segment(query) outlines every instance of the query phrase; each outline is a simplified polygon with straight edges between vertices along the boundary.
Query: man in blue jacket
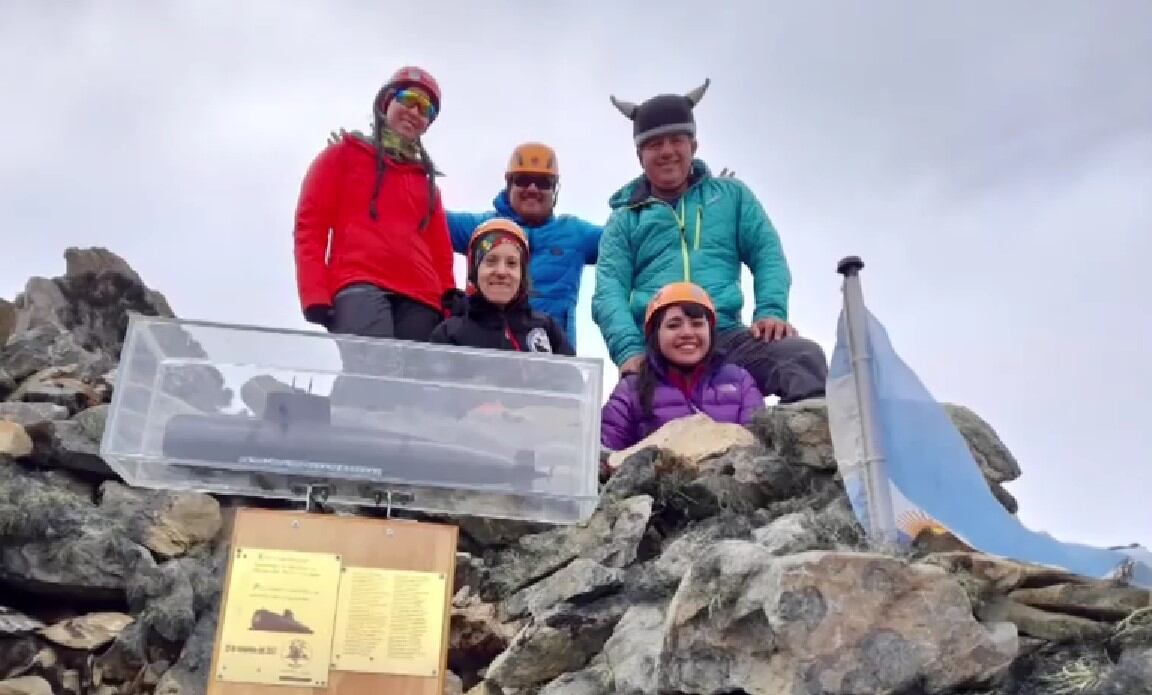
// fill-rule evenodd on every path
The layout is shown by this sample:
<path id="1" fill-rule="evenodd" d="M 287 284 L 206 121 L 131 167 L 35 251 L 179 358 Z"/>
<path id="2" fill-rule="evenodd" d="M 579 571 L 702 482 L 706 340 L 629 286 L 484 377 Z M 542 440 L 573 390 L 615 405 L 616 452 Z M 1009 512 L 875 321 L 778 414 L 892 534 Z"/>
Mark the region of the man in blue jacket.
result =
<path id="1" fill-rule="evenodd" d="M 638 105 L 610 98 L 617 109 L 633 122 L 633 136 L 643 173 L 610 197 L 611 215 L 603 230 L 591 315 L 603 334 L 611 359 L 624 374 L 637 371 L 644 360 L 645 342 L 641 328 L 646 305 L 656 291 L 672 281 L 692 281 L 710 294 L 717 310 L 716 347 L 728 360 L 750 371 L 764 395 L 777 395 L 783 403 L 823 396 L 828 362 L 820 344 L 797 335 L 787 316 L 791 275 L 778 235 L 756 196 L 739 179 L 713 176 L 704 162 L 696 158 L 696 127 L 693 110 L 710 84 L 709 80 L 687 95 L 664 94 Z M 753 274 L 754 308 L 751 327 L 741 322 L 744 298 L 740 283 L 741 265 L 747 265 Z"/>
<path id="2" fill-rule="evenodd" d="M 531 254 L 529 273 L 532 289 L 530 304 L 536 310 L 549 315 L 563 328 L 570 344 L 576 348 L 576 308 L 584 265 L 596 265 L 602 228 L 571 215 L 557 215 L 553 212 L 559 188 L 559 167 L 554 149 L 539 143 L 524 143 L 514 148 L 505 175 L 505 188 L 498 193 L 493 202 L 494 210 L 482 213 L 448 212 L 447 217 L 454 250 L 465 255 L 473 232 L 483 222 L 496 217 L 508 218 L 520 225 L 528 235 Z"/>

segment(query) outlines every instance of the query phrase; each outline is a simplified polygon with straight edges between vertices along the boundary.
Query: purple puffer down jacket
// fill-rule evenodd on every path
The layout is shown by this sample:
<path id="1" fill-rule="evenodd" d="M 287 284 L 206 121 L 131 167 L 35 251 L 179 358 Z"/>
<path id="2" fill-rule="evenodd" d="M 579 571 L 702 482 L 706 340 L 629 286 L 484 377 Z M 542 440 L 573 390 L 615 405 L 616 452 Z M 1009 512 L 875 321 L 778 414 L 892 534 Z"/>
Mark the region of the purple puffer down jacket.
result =
<path id="1" fill-rule="evenodd" d="M 619 382 L 602 409 L 601 445 L 607 449 L 618 451 L 632 446 L 671 420 L 703 412 L 717 422 L 747 424 L 755 412 L 764 408 L 764 398 L 750 373 L 740 366 L 724 363 L 715 363 L 697 381 L 690 399 L 663 366 L 649 357 L 648 364 L 660 377 L 653 394 L 652 405 L 653 419 L 645 423 L 640 404 L 637 375 L 629 374 Z"/>

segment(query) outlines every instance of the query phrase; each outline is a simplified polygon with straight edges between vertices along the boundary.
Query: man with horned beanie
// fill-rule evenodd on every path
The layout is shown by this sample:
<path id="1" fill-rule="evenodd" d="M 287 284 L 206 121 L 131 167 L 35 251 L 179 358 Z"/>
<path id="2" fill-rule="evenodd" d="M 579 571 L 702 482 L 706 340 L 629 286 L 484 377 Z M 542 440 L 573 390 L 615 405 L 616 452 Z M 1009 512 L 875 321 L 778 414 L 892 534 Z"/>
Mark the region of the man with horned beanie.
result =
<path id="1" fill-rule="evenodd" d="M 441 198 L 435 181 L 436 169 L 420 139 L 440 112 L 441 94 L 437 81 L 421 67 L 403 67 L 379 89 L 374 101 L 372 134 L 348 133 L 326 147 L 310 166 L 302 185 L 295 218 L 295 254 L 300 305 L 306 319 L 335 333 L 425 341 L 443 318 L 442 298 L 455 287 L 452 248 Z"/>
<path id="2" fill-rule="evenodd" d="M 713 176 L 706 164 L 696 157 L 697 145 L 694 110 L 711 82 L 707 81 L 686 95 L 662 94 L 638 105 L 611 97 L 612 104 L 633 123 L 633 139 L 643 174 L 622 187 L 608 200 L 612 211 L 601 240 L 591 312 L 604 337 L 611 358 L 624 374 L 635 373 L 644 359 L 645 343 L 642 327 L 646 304 L 662 286 L 684 280 L 702 286 L 714 302 L 717 315 L 717 350 L 729 361 L 750 371 L 764 395 L 778 395 L 782 403 L 823 396 L 828 363 L 821 345 L 799 336 L 787 319 L 791 274 L 777 233 L 754 193 L 738 179 Z M 741 322 L 744 299 L 740 284 L 741 264 L 748 266 L 754 278 L 754 307 L 751 327 Z"/>

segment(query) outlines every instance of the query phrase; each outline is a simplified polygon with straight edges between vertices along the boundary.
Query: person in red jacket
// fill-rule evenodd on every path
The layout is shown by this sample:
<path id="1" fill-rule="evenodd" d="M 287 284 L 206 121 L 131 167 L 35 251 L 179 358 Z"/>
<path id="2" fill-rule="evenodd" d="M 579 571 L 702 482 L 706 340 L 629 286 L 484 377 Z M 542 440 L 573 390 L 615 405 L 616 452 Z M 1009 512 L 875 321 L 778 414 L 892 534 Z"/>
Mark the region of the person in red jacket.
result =
<path id="1" fill-rule="evenodd" d="M 420 67 L 403 67 L 380 88 L 373 103 L 374 120 L 371 136 L 356 132 L 347 133 L 321 152 L 311 165 L 303 181 L 295 216 L 295 257 L 300 304 L 306 320 L 334 333 L 425 341 L 445 316 L 442 298 L 455 287 L 452 246 L 442 202 L 435 182 L 436 170 L 420 139 L 441 110 L 441 91 L 435 79 Z"/>

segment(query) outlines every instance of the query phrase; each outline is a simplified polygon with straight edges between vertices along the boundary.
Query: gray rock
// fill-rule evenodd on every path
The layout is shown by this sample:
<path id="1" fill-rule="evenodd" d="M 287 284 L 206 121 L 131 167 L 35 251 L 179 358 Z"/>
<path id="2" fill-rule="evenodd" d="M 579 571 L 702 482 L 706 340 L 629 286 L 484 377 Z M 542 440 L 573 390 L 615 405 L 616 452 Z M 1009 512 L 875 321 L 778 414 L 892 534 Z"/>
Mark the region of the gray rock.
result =
<path id="1" fill-rule="evenodd" d="M 213 647 L 217 623 L 217 609 L 213 607 L 204 610 L 200 616 L 191 635 L 185 644 L 176 662 L 160 679 L 154 691 L 155 695 L 202 695 L 207 689 Z"/>
<path id="2" fill-rule="evenodd" d="M 482 559 L 474 557 L 468 553 L 462 552 L 456 552 L 453 594 L 466 587 L 476 590 L 485 582 L 486 570 Z"/>
<path id="3" fill-rule="evenodd" d="M 812 523 L 812 515 L 801 512 L 794 512 L 778 518 L 765 527 L 755 529 L 752 533 L 754 540 L 774 555 L 785 555 L 808 550 L 816 549 L 820 542 Z"/>
<path id="4" fill-rule="evenodd" d="M 455 523 L 470 541 L 481 548 L 491 548 L 505 546 L 525 536 L 546 531 L 552 528 L 546 524 L 505 519 L 485 518 L 470 516 L 462 516 L 450 519 L 450 523 Z"/>
<path id="5" fill-rule="evenodd" d="M 14 305 L 6 299 L 0 298 L 0 347 L 3 347 L 14 331 L 16 320 L 16 311 Z"/>
<path id="6" fill-rule="evenodd" d="M 989 487 L 993 495 L 997 500 L 1009 513 L 1014 514 L 1018 513 L 1019 509 L 1019 504 L 1016 498 L 1000 483 L 989 481 Z"/>
<path id="7" fill-rule="evenodd" d="M 656 691 L 657 680 L 655 670 L 659 661 L 663 632 L 665 606 L 661 604 L 637 604 L 630 607 L 617 624 L 612 635 L 605 644 L 604 651 L 613 685 L 611 692 L 623 695 L 653 695 Z"/>
<path id="8" fill-rule="evenodd" d="M 171 643 L 181 643 L 189 637 L 201 612 L 214 603 L 219 594 L 222 571 L 221 558 L 204 551 L 195 554 L 158 564 L 147 553 L 141 553 L 124 589 L 129 607 L 142 628 Z"/>
<path id="9" fill-rule="evenodd" d="M 212 496 L 202 493 L 131 489 L 115 481 L 107 481 L 100 487 L 100 511 L 115 524 L 123 528 L 130 539 L 147 548 L 160 557 L 169 558 L 181 555 L 193 548 L 212 542 L 224 525 L 219 503 Z"/>
<path id="10" fill-rule="evenodd" d="M 10 636 L 33 632 L 46 626 L 38 619 L 29 616 L 15 609 L 0 605 L 0 635 Z"/>
<path id="11" fill-rule="evenodd" d="M 62 484 L 59 473 L 32 473 L 15 466 L 0 466 L 0 536 L 5 542 L 0 548 L 0 580 L 28 591 L 58 598 L 96 600 L 123 600 L 130 583 L 148 580 L 147 570 L 155 564 L 145 545 L 154 546 L 160 551 L 187 550 L 208 544 L 206 527 L 199 516 L 183 514 L 185 508 L 172 501 L 205 497 L 196 493 L 180 493 L 131 491 L 111 483 L 104 487 L 102 504 L 98 505 L 79 488 Z M 201 594 L 214 582 L 199 581 Z M 219 529 L 219 509 L 214 526 Z"/>
<path id="12" fill-rule="evenodd" d="M 13 399 L 34 403 L 48 403 L 62 406 L 68 409 L 70 414 L 74 414 L 92 405 L 98 404 L 102 397 L 96 389 L 75 376 L 71 376 L 72 369 L 50 368 L 34 375 L 24 382 L 13 395 Z"/>
<path id="13" fill-rule="evenodd" d="M 50 423 L 68 418 L 69 412 L 67 408 L 56 404 L 48 403 L 4 402 L 0 404 L 0 420 L 7 420 L 19 423 L 29 430 L 42 429 Z"/>
<path id="14" fill-rule="evenodd" d="M 17 388 L 18 385 L 15 379 L 0 365 L 0 399 L 8 398 Z"/>
<path id="15" fill-rule="evenodd" d="M 27 281 L 23 292 L 17 296 L 13 304 L 16 311 L 16 318 L 12 333 L 13 337 L 43 326 L 52 326 L 62 329 L 57 311 L 67 303 L 60 285 L 55 281 L 41 277 L 32 277 Z"/>
<path id="16" fill-rule="evenodd" d="M 604 664 L 602 659 L 597 658 L 586 668 L 579 671 L 563 674 L 541 688 L 537 695 L 613 695 L 614 691 L 611 687 L 611 675 Z"/>
<path id="17" fill-rule="evenodd" d="M 1087 583 L 1066 583 L 1047 586 L 1017 589 L 1008 594 L 1008 598 L 1026 605 L 1106 621 L 1122 619 L 1143 608 L 1152 606 L 1152 591 L 1135 587 L 1118 586 L 1105 582 Z"/>
<path id="18" fill-rule="evenodd" d="M 558 569 L 579 556 L 610 567 L 623 568 L 634 561 L 652 511 L 653 499 L 645 494 L 617 501 L 605 499 L 602 505 L 585 524 L 560 527 L 543 533 L 526 536 L 510 547 L 487 554 L 485 558 L 486 569 L 484 580 L 478 591 L 485 601 L 502 599 Z"/>
<path id="19" fill-rule="evenodd" d="M 0 536 L 5 547 L 31 541 L 50 542 L 80 535 L 98 524 L 91 498 L 86 497 L 73 487 L 61 484 L 47 472 L 32 473 L 17 465 L 0 465 Z"/>
<path id="20" fill-rule="evenodd" d="M 966 440 L 973 456 L 987 479 L 997 483 L 1001 483 L 1017 479 L 1022 474 L 1019 464 L 991 426 L 967 407 L 953 404 L 943 404 L 953 423 Z"/>
<path id="21" fill-rule="evenodd" d="M 87 358 L 91 359 L 70 334 L 63 332 L 57 325 L 47 324 L 13 335 L 0 351 L 0 364 L 17 382 L 21 382 L 36 373 L 52 367 L 79 364 Z"/>
<path id="22" fill-rule="evenodd" d="M 136 557 L 141 548 L 124 537 L 121 529 L 94 526 L 86 528 L 74 535 L 53 541 L 34 542 L 0 548 L 0 579 L 25 591 L 69 600 L 113 601 L 123 597 L 125 585 Z"/>
<path id="23" fill-rule="evenodd" d="M 34 636 L 23 634 L 12 636 L 3 635 L 3 628 L 0 628 L 0 680 L 22 676 L 26 674 L 35 664 L 36 657 L 40 649 L 40 644 Z"/>
<path id="24" fill-rule="evenodd" d="M 1115 625 L 1113 632 L 1109 639 L 1110 645 L 1117 650 L 1132 649 L 1152 648 L 1152 605 L 1133 612 Z"/>
<path id="25" fill-rule="evenodd" d="M 728 511 L 688 526 L 682 533 L 666 541 L 659 555 L 650 566 L 640 569 L 648 577 L 631 577 L 628 583 L 629 595 L 641 600 L 670 597 L 693 561 L 718 540 L 749 538 L 752 530 L 748 518 Z M 636 587 L 657 586 L 660 590 L 639 594 Z"/>
<path id="26" fill-rule="evenodd" d="M 1048 611 L 1022 604 L 1010 599 L 998 597 L 980 606 L 976 613 L 983 622 L 1010 622 L 1016 625 L 1021 634 L 1051 642 L 1091 641 L 1106 637 L 1111 632 L 1111 626 L 1107 623 L 1093 620 L 1083 617 Z"/>
<path id="27" fill-rule="evenodd" d="M 499 605 L 483 602 L 468 590 L 462 590 L 455 595 L 452 602 L 448 655 L 449 668 L 463 677 L 465 681 L 470 683 L 478 680 L 477 673 L 485 669 L 493 659 L 508 648 L 509 644 L 523 626 L 523 621 L 504 622 L 498 614 Z"/>
<path id="28" fill-rule="evenodd" d="M 560 603 L 584 603 L 616 591 L 622 586 L 623 573 L 620 569 L 607 568 L 597 562 L 583 558 L 577 558 L 550 576 L 508 598 L 504 605 L 507 615 L 514 618 L 523 617 L 530 613 L 536 616 Z"/>
<path id="29" fill-rule="evenodd" d="M 86 473 L 91 473 L 110 478 L 116 476 L 99 454 L 99 443 L 89 436 L 81 422 L 74 420 L 53 421 L 41 431 L 33 434 L 33 439 L 36 447 L 31 458 L 39 464 L 48 467 L 58 467 Z"/>
<path id="30" fill-rule="evenodd" d="M 661 690 L 718 693 L 740 689 L 748 693 L 812 692 L 842 695 L 865 692 L 901 692 L 918 685 L 927 693 L 943 693 L 953 688 L 989 680 L 1001 674 L 1016 656 L 1017 644 L 1004 644 L 1003 635 L 994 636 L 973 618 L 967 597 L 957 583 L 936 567 L 909 565 L 897 559 L 872 553 L 811 552 L 778 558 L 757 544 L 743 541 L 719 541 L 692 564 L 669 607 L 659 664 Z"/>
<path id="31" fill-rule="evenodd" d="M 101 404 L 83 410 L 77 413 L 74 418 L 84 435 L 98 446 L 102 440 L 110 406 L 106 404 Z"/>
<path id="32" fill-rule="evenodd" d="M 617 622 L 627 609 L 627 601 L 617 594 L 587 605 L 560 604 L 539 618 L 533 620 L 520 631 L 506 650 L 494 659 L 485 675 L 485 679 L 505 689 L 537 686 L 553 680 L 562 674 L 583 669 L 602 648 Z"/>
<path id="33" fill-rule="evenodd" d="M 749 426 L 765 446 L 784 460 L 794 464 L 802 464 L 816 469 L 832 471 L 836 470 L 837 464 L 832 448 L 826 408 L 823 404 L 812 404 L 799 403 L 778 405 L 767 408 L 756 415 Z"/>
<path id="34" fill-rule="evenodd" d="M 608 480 L 602 492 L 602 497 L 611 500 L 620 500 L 639 495 L 657 496 L 656 467 L 660 456 L 659 449 L 655 447 L 647 447 L 626 458 Z"/>
<path id="35" fill-rule="evenodd" d="M 1109 669 L 1093 695 L 1152 695 L 1152 648 L 1135 651 L 1128 651 L 1122 654 L 1117 664 L 1110 671 Z"/>
<path id="36" fill-rule="evenodd" d="M 64 253 L 66 278 L 81 278 L 87 275 L 97 275 L 103 273 L 116 273 L 137 284 L 144 284 L 139 275 L 122 257 L 104 247 L 90 247 L 86 248 L 68 247 Z"/>

